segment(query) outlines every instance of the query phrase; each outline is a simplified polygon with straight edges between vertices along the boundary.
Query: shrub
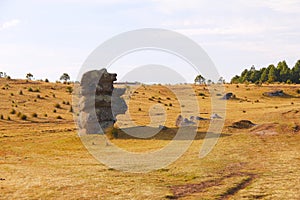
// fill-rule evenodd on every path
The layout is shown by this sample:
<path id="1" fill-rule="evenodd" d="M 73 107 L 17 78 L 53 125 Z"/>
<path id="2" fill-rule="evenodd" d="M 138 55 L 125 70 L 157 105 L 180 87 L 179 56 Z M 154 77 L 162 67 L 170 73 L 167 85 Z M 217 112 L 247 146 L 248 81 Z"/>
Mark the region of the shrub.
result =
<path id="1" fill-rule="evenodd" d="M 47 117 L 49 115 L 45 114 L 44 113 L 44 117 Z"/>
<path id="2" fill-rule="evenodd" d="M 165 99 L 170 100 L 172 99 L 168 97 Z"/>
<path id="3" fill-rule="evenodd" d="M 59 103 L 56 103 L 55 106 L 55 108 L 61 109 L 61 107 Z"/>
<path id="4" fill-rule="evenodd" d="M 30 86 L 28 89 L 29 92 L 33 92 L 33 90 Z"/>
<path id="5" fill-rule="evenodd" d="M 3 114 L 1 114 L 0 117 L 1 120 L 5 119 L 4 118 Z"/>
<path id="6" fill-rule="evenodd" d="M 166 106 L 168 106 L 168 104 L 163 104 Z"/>
<path id="7" fill-rule="evenodd" d="M 55 113 L 58 111 L 55 109 L 52 111 Z"/>
<path id="8" fill-rule="evenodd" d="M 297 89 L 296 91 L 299 95 L 300 93 L 300 89 Z"/>
<path id="9" fill-rule="evenodd" d="M 60 115 L 55 118 L 59 119 L 63 119 Z"/>
<path id="10" fill-rule="evenodd" d="M 7 120 L 9 120 L 10 122 L 11 119 L 9 115 L 7 118 Z"/>
<path id="11" fill-rule="evenodd" d="M 67 100 L 66 105 L 70 105 L 70 102 L 68 101 Z"/>
<path id="12" fill-rule="evenodd" d="M 142 111 L 141 107 L 140 109 L 139 107 L 138 111 Z"/>
<path id="13" fill-rule="evenodd" d="M 73 88 L 70 86 L 69 86 L 65 89 L 67 89 L 67 92 L 71 94 L 73 92 Z"/>
<path id="14" fill-rule="evenodd" d="M 9 95 L 14 96 L 14 94 L 12 93 Z"/>
<path id="15" fill-rule="evenodd" d="M 41 99 L 41 97 L 38 93 L 37 98 L 40 99 Z"/>
<path id="16" fill-rule="evenodd" d="M 73 114 L 73 108 L 74 107 L 70 106 L 69 112 L 72 112 Z"/>
<path id="17" fill-rule="evenodd" d="M 38 115 L 37 113 L 33 113 L 32 116 L 33 117 L 35 118 L 39 116 Z"/>
<path id="18" fill-rule="evenodd" d="M 21 117 L 22 120 L 27 120 L 27 117 L 24 113 Z"/>
<path id="19" fill-rule="evenodd" d="M 35 100 L 34 98 L 34 102 L 37 102 L 36 98 Z"/>
<path id="20" fill-rule="evenodd" d="M 10 113 L 11 114 L 16 114 L 16 110 L 14 109 L 12 109 Z"/>
<path id="21" fill-rule="evenodd" d="M 158 99 L 158 103 L 161 103 L 160 99 L 159 101 Z"/>
<path id="22" fill-rule="evenodd" d="M 46 77 L 45 82 L 49 82 L 49 81 Z"/>
<path id="23" fill-rule="evenodd" d="M 19 92 L 19 95 L 23 95 L 23 93 L 21 89 Z"/>
<path id="24" fill-rule="evenodd" d="M 18 112 L 17 117 L 21 117 L 22 113 L 20 112 Z"/>
<path id="25" fill-rule="evenodd" d="M 51 95 L 53 96 L 53 98 L 57 97 L 54 95 L 56 94 Z"/>
<path id="26" fill-rule="evenodd" d="M 63 100 L 62 104 L 66 104 L 65 100 L 64 102 Z"/>
<path id="27" fill-rule="evenodd" d="M 199 96 L 205 96 L 203 97 L 207 96 L 203 93 L 199 93 Z"/>
<path id="28" fill-rule="evenodd" d="M 172 103 L 169 103 L 169 106 L 172 107 Z"/>

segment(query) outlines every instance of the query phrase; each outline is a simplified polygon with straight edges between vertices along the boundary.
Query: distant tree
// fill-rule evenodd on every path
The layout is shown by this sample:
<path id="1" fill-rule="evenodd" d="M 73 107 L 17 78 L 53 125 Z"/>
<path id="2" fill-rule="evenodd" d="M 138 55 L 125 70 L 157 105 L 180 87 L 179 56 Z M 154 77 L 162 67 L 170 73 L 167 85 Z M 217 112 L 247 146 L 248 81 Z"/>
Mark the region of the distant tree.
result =
<path id="1" fill-rule="evenodd" d="M 235 76 L 231 79 L 231 83 L 235 84 L 240 83 L 240 76 L 237 75 Z"/>
<path id="2" fill-rule="evenodd" d="M 6 73 L 7 72 L 0 72 L 0 78 L 7 78 L 8 77 Z"/>
<path id="3" fill-rule="evenodd" d="M 30 80 L 34 77 L 33 76 L 31 73 L 27 73 L 26 76 L 27 79 Z"/>
<path id="4" fill-rule="evenodd" d="M 276 69 L 274 65 L 271 65 L 267 68 L 269 68 L 268 78 L 268 82 L 271 83 L 275 82 L 276 80 L 277 82 L 277 74 L 276 76 L 277 72 Z"/>
<path id="5" fill-rule="evenodd" d="M 194 79 L 195 85 L 197 83 L 201 84 L 205 83 L 205 78 L 201 75 L 200 74 L 196 76 L 195 81 Z"/>
<path id="6" fill-rule="evenodd" d="M 221 84 L 225 84 L 225 79 L 222 77 L 221 76 L 218 80 L 218 83 Z"/>
<path id="7" fill-rule="evenodd" d="M 66 73 L 62 73 L 64 74 L 60 77 L 60 80 L 64 80 L 62 81 L 66 82 L 69 80 L 70 80 L 70 76 Z"/>
<path id="8" fill-rule="evenodd" d="M 291 78 L 292 82 L 296 83 L 300 83 L 300 61 L 299 59 L 293 68 L 292 67 L 291 74 Z"/>
<path id="9" fill-rule="evenodd" d="M 267 68 L 263 68 L 259 71 L 261 71 L 260 81 L 262 82 L 266 82 L 268 79 L 268 74 L 269 72 Z"/>
<path id="10" fill-rule="evenodd" d="M 289 79 L 290 73 L 290 69 L 286 63 L 286 61 L 281 61 L 283 62 L 279 62 L 277 66 L 277 77 L 279 82 L 285 82 Z"/>

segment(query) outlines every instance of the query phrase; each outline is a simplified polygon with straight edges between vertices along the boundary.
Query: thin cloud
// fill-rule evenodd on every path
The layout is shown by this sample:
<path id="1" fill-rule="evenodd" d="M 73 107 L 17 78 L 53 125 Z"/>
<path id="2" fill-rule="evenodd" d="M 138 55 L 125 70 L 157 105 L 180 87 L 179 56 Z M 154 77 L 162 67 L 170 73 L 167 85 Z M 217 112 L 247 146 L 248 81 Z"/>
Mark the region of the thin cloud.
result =
<path id="1" fill-rule="evenodd" d="M 14 20 L 10 20 L 5 22 L 1 24 L 0 25 L 0 30 L 3 30 L 11 28 L 17 26 L 20 22 L 20 20 L 16 19 L 12 19 Z"/>

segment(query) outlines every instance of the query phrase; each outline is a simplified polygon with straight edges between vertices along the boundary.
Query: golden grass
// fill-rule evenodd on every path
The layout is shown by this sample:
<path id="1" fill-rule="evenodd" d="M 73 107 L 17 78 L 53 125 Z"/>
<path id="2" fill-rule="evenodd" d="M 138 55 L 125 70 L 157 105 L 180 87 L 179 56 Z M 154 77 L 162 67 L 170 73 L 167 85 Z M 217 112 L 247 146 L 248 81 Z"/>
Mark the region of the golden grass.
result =
<path id="1" fill-rule="evenodd" d="M 71 95 L 66 91 L 68 85 L 32 81 L 0 79 L 0 115 L 4 115 L 4 120 L 0 120 L 0 199 L 164 199 L 168 198 L 195 199 L 299 199 L 300 155 L 300 136 L 299 132 L 294 133 L 293 127 L 300 124 L 299 113 L 288 111 L 299 110 L 300 102 L 299 94 L 295 93 L 299 85 L 264 85 L 260 87 L 253 85 L 225 85 L 227 92 L 232 92 L 240 99 L 227 101 L 225 126 L 217 144 L 210 154 L 204 158 L 199 159 L 199 151 L 203 142 L 204 133 L 208 129 L 209 122 L 200 122 L 199 133 L 186 153 L 176 161 L 166 168 L 143 174 L 126 173 L 109 168 L 98 162 L 91 156 L 82 144 L 78 136 L 72 115 L 69 111 L 70 105 L 63 104 L 63 101 L 71 103 Z M 146 125 L 150 123 L 148 112 L 152 105 L 160 104 L 167 114 L 166 125 L 171 128 L 148 140 L 129 138 L 125 135 L 111 141 L 117 145 L 130 151 L 137 152 L 153 151 L 162 147 L 168 143 L 176 129 L 174 122 L 180 111 L 180 106 L 171 90 L 164 86 L 139 86 L 134 93 L 134 87 L 130 88 L 134 94 L 131 98 L 129 102 L 129 111 L 134 121 L 139 125 Z M 245 118 L 256 124 L 272 123 L 276 125 L 278 134 L 271 136 L 253 135 L 249 129 L 234 129 L 229 127 L 231 123 Z M 211 115 L 209 92 L 202 86 L 193 86 L 196 94 L 203 93 L 208 97 L 197 96 L 200 108 L 201 116 L 207 117 Z M 283 89 L 286 93 L 295 96 L 291 98 L 269 97 L 263 97 L 261 93 L 275 89 Z M 28 120 L 22 120 L 17 116 L 18 112 L 26 115 Z M 38 88 L 41 92 L 28 92 L 30 86 L 33 90 Z M 169 86 L 180 90 L 182 86 Z M 56 103 L 61 105 L 61 109 L 55 108 Z M 14 108 L 17 114 L 9 114 Z M 38 117 L 32 117 L 33 113 L 37 113 Z M 64 119 L 56 119 L 59 114 Z M 21 89 L 24 95 L 18 94 Z M 8 115 L 12 120 L 7 120 Z"/>

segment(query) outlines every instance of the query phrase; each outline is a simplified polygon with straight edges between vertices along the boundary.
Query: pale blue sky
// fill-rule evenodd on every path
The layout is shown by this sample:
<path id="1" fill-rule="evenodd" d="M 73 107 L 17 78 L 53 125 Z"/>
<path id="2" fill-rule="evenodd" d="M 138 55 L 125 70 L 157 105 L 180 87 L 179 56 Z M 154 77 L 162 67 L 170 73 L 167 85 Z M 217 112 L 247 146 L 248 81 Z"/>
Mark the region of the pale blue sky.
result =
<path id="1" fill-rule="evenodd" d="M 221 76 L 228 80 L 233 76 L 240 73 L 245 67 L 249 68 L 253 65 L 259 68 L 285 59 L 291 68 L 299 58 L 300 45 L 300 0 L 242 0 L 238 1 L 230 0 L 226 1 L 186 0 L 147 0 L 143 1 L 129 0 L 108 0 L 104 1 L 88 0 L 30 0 L 26 1 L 0 0 L 0 71 L 5 71 L 14 78 L 24 78 L 26 73 L 31 72 L 37 79 L 46 78 L 57 80 L 62 73 L 67 72 L 75 79 L 79 69 L 90 53 L 103 42 L 113 36 L 126 31 L 143 28 L 160 28 L 173 30 L 188 36 L 199 44 L 208 54 L 214 62 Z M 126 67 L 137 65 L 128 61 L 123 67 L 121 73 L 126 73 Z M 187 79 L 193 79 L 194 75 L 192 71 L 185 70 Z"/>

